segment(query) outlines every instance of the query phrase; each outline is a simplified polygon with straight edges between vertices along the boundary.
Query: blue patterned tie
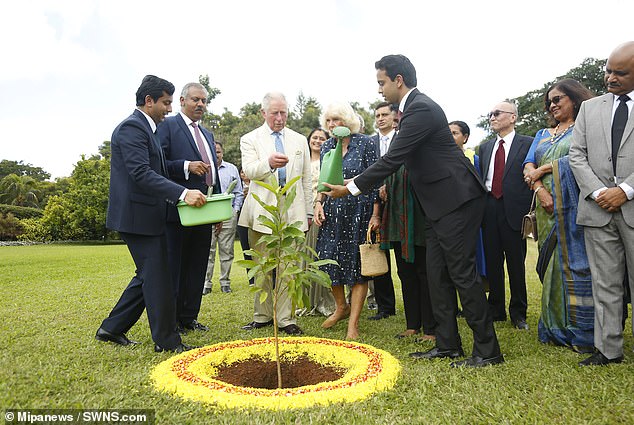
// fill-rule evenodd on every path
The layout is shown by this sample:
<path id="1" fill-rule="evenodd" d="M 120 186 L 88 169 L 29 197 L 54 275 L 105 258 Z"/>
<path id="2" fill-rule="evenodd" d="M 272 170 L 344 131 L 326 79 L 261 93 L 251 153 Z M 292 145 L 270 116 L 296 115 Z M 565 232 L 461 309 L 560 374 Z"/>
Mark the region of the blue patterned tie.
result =
<path id="1" fill-rule="evenodd" d="M 284 152 L 284 148 L 281 137 L 281 133 L 279 132 L 273 132 L 273 134 L 275 138 L 275 143 L 276 151 L 283 154 Z M 280 186 L 284 186 L 286 182 L 286 171 L 285 167 L 280 167 L 282 168 L 278 168 L 278 174 L 279 184 Z"/>

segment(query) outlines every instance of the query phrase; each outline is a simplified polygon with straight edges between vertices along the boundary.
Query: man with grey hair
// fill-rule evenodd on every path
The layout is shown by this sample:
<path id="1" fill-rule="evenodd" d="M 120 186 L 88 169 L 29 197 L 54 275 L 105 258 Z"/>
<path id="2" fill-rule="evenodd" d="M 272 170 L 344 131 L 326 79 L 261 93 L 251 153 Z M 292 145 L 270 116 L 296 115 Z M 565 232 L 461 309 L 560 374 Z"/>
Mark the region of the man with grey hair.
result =
<path id="1" fill-rule="evenodd" d="M 166 118 L 157 131 L 166 159 L 170 179 L 190 189 L 198 189 L 204 193 L 208 193 L 208 189 L 212 188 L 213 193 L 220 193 L 214 137 L 212 133 L 199 124 L 206 110 L 208 102 L 208 93 L 204 86 L 196 82 L 185 84 L 180 97 L 181 110 L 179 114 Z M 187 227 L 181 226 L 176 206 L 170 206 L 167 219 L 167 238 L 168 262 L 176 299 L 177 325 L 180 333 L 197 330 L 206 332 L 209 328 L 197 321 L 201 304 L 202 294 L 211 242 L 212 224 Z"/>
<path id="2" fill-rule="evenodd" d="M 505 259 L 509 277 L 510 291 L 509 314 L 513 325 L 518 329 L 527 330 L 527 297 L 525 271 L 526 242 L 521 235 L 521 225 L 523 216 L 529 211 L 532 197 L 532 193 L 523 180 L 523 163 L 532 143 L 533 138 L 515 133 L 515 125 L 518 118 L 518 111 L 514 102 L 507 100 L 496 105 L 488 115 L 491 128 L 497 136 L 480 146 L 480 172 L 487 190 L 485 211 L 482 227 L 487 276 L 489 283 L 488 302 L 493 321 L 506 321 L 505 285 L 504 266 Z"/>
<path id="3" fill-rule="evenodd" d="M 262 126 L 241 137 L 240 142 L 243 170 L 247 177 L 253 181 L 263 181 L 271 185 L 275 178 L 282 185 L 296 177 L 301 177 L 296 184 L 296 197 L 288 212 L 287 222 L 301 221 L 301 230 L 307 231 L 312 217 L 312 196 L 310 155 L 306 137 L 286 127 L 288 112 L 288 104 L 283 94 L 274 92 L 264 95 L 261 112 L 265 122 Z M 238 224 L 249 229 L 249 244 L 253 249 L 257 249 L 260 237 L 272 231 L 258 221 L 259 215 L 269 215 L 256 201 L 252 195 L 257 195 L 264 203 L 271 204 L 275 202 L 274 194 L 256 184 L 251 184 L 249 193 L 245 199 Z M 262 288 L 270 294 L 262 304 L 258 293 L 255 297 L 253 321 L 242 327 L 244 331 L 271 326 L 273 314 L 272 279 L 268 274 Z M 280 287 L 279 298 L 277 302 L 277 314 L 279 329 L 290 335 L 303 334 L 293 317 L 292 304 L 285 287 Z"/>

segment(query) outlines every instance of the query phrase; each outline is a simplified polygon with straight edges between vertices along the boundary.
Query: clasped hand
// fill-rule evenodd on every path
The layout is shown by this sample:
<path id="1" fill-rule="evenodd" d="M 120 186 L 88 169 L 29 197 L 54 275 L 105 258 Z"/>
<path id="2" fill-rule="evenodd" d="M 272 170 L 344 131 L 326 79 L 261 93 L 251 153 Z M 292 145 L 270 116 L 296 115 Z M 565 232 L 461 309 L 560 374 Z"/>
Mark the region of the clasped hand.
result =
<path id="1" fill-rule="evenodd" d="M 615 212 L 619 211 L 621 205 L 622 205 L 627 201 L 627 197 L 624 191 L 619 187 L 613 187 L 605 190 L 599 194 L 595 201 L 602 208 L 610 212 Z"/>
<path id="2" fill-rule="evenodd" d="M 202 161 L 191 161 L 188 166 L 188 169 L 190 173 L 201 176 L 209 172 L 211 167 L 210 164 L 207 164 Z"/>

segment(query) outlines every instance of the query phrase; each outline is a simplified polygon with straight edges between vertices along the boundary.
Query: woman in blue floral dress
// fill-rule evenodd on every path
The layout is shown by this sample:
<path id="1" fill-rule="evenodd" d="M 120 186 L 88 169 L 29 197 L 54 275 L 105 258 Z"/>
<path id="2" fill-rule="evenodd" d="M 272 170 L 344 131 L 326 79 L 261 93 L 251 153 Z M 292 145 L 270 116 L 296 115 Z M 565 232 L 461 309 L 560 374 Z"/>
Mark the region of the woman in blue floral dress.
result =
<path id="1" fill-rule="evenodd" d="M 320 227 L 316 248 L 320 258 L 336 260 L 339 265 L 327 265 L 322 268 L 332 279 L 332 290 L 336 304 L 336 311 L 323 322 L 322 328 L 330 328 L 343 319 L 349 317 L 346 339 L 357 339 L 359 335 L 358 326 L 359 319 L 367 293 L 369 277 L 361 276 L 360 269 L 359 245 L 365 241 L 368 226 L 375 230 L 380 224 L 378 197 L 378 189 L 356 196 L 349 196 L 336 199 L 319 194 L 315 203 L 314 220 Z M 346 103 L 335 103 L 326 108 L 321 118 L 322 127 L 331 132 L 335 126 L 345 126 L 351 130 L 352 135 L 342 140 L 343 170 L 343 179 L 350 179 L 362 172 L 378 159 L 375 145 L 366 135 L 358 134 L 360 122 L 351 106 Z M 321 152 L 322 161 L 325 153 L 336 147 L 336 138 L 331 138 L 322 145 Z M 350 306 L 346 300 L 344 285 L 349 285 L 351 292 Z"/>

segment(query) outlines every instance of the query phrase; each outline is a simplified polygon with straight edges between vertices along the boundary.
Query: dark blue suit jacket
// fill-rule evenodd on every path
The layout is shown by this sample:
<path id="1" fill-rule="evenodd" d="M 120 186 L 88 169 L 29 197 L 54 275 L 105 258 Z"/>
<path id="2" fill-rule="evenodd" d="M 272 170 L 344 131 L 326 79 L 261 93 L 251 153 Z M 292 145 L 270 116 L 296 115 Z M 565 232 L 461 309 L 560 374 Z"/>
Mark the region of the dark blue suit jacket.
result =
<path id="1" fill-rule="evenodd" d="M 206 194 L 208 190 L 205 180 L 205 175 L 201 176 L 190 173 L 188 180 L 185 179 L 184 166 L 184 161 L 202 161 L 200 152 L 192 135 L 181 115 L 179 114 L 167 118 L 157 127 L 157 134 L 160 140 L 165 156 L 170 179 L 179 184 L 189 189 L 197 189 Z M 200 125 L 199 128 L 205 140 L 208 144 L 212 157 L 210 159 L 215 170 L 216 179 L 212 193 L 221 193 L 220 185 L 218 177 L 217 160 L 215 149 L 214 137 L 212 133 Z M 170 207 L 168 214 L 168 221 L 179 221 L 178 215 L 175 207 Z"/>
<path id="2" fill-rule="evenodd" d="M 135 234 L 156 236 L 164 233 L 165 229 L 167 206 L 166 201 L 175 205 L 185 187 L 167 179 L 167 171 L 158 138 L 154 135 L 146 118 L 140 110 L 136 111 L 117 126 L 113 133 L 111 141 L 111 166 L 109 200 L 106 225 L 109 229 Z"/>

